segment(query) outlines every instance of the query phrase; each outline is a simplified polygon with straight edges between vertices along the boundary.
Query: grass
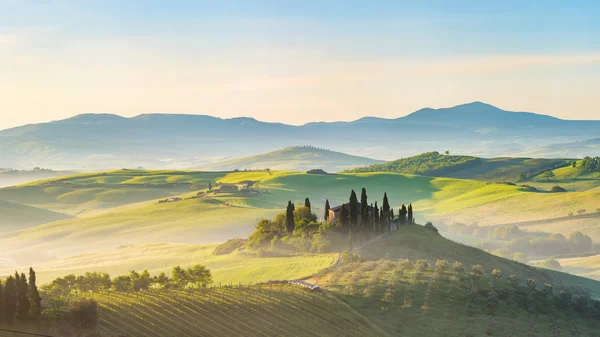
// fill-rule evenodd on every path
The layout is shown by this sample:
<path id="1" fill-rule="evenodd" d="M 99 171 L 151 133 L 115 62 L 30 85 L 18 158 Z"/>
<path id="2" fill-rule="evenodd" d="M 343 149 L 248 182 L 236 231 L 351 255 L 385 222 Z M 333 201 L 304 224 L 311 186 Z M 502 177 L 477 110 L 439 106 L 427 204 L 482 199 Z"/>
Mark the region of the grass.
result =
<path id="1" fill-rule="evenodd" d="M 30 206 L 2 200 L 0 200 L 0 231 L 5 232 L 9 232 L 50 222 L 69 218 L 68 215 Z"/>
<path id="2" fill-rule="evenodd" d="M 49 282 L 56 278 L 71 274 L 80 275 L 89 272 L 105 272 L 114 277 L 120 275 L 127 274 L 131 270 L 141 271 L 147 269 L 153 276 L 163 272 L 169 275 L 173 266 L 190 267 L 199 264 L 207 266 L 211 271 L 216 283 L 252 284 L 272 280 L 300 279 L 310 276 L 315 273 L 334 264 L 337 260 L 337 254 L 304 255 L 261 258 L 238 253 L 216 256 L 212 254 L 216 245 L 199 245 L 164 243 L 152 243 L 143 245 L 123 247 L 105 252 L 77 255 L 34 266 L 40 285 Z M 0 275 L 7 275 L 15 271 L 11 269 L 0 271 Z"/>
<path id="3" fill-rule="evenodd" d="M 138 294 L 110 293 L 89 295 L 99 302 L 99 330 L 117 335 L 169 337 L 196 336 L 377 336 L 387 336 L 385 332 L 337 298 L 326 294 L 310 293 L 289 286 L 214 288 L 191 292 L 171 290 Z"/>
<path id="4" fill-rule="evenodd" d="M 384 162 L 378 160 L 350 155 L 338 152 L 307 147 L 292 147 L 260 155 L 228 160 L 223 162 L 207 164 L 199 167 L 199 169 L 210 171 L 233 171 L 237 169 L 242 170 L 246 169 L 255 170 L 262 170 L 268 168 L 281 171 L 289 170 L 302 171 L 307 171 L 311 169 L 322 169 L 328 172 L 337 172 L 359 166 L 369 165 Z"/>

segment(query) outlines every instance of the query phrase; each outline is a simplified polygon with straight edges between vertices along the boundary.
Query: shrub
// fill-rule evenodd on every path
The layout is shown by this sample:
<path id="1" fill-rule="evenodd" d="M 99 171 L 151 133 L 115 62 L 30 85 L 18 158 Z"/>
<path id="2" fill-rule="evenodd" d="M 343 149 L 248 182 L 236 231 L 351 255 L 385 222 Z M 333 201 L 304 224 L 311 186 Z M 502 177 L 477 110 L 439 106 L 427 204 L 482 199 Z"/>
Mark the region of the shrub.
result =
<path id="1" fill-rule="evenodd" d="M 484 267 L 480 264 L 475 264 L 477 265 L 473 265 L 472 270 L 473 273 L 479 276 L 481 276 L 485 274 L 485 272 Z"/>
<path id="2" fill-rule="evenodd" d="M 98 307 L 97 302 L 92 299 L 80 299 L 71 302 L 69 306 L 68 313 L 69 319 L 74 326 L 85 329 L 92 329 L 96 326 L 98 318 Z"/>
<path id="3" fill-rule="evenodd" d="M 563 192 L 567 192 L 567 190 L 562 187 L 558 185 L 556 185 L 551 188 L 552 193 L 553 192 L 559 192 L 557 193 Z"/>
<path id="4" fill-rule="evenodd" d="M 429 267 L 429 265 L 427 261 L 423 259 L 420 259 L 415 262 L 415 267 L 418 271 L 422 272 L 426 271 Z"/>
<path id="5" fill-rule="evenodd" d="M 362 262 L 365 260 L 359 255 L 348 251 L 344 251 L 341 255 L 340 260 L 342 264 L 347 264 L 355 262 Z"/>
<path id="6" fill-rule="evenodd" d="M 247 240 L 245 239 L 231 239 L 219 245 L 214 249 L 213 254 L 214 255 L 224 255 L 232 253 L 238 249 L 243 247 L 247 242 Z"/>
<path id="7" fill-rule="evenodd" d="M 544 268 L 553 270 L 560 271 L 562 270 L 560 263 L 553 258 L 549 258 L 549 259 L 543 261 L 535 264 L 536 266 Z"/>
<path id="8" fill-rule="evenodd" d="M 437 233 L 438 233 L 438 229 L 431 223 L 433 222 L 428 222 L 425 224 L 425 228 L 429 229 Z"/>
<path id="9" fill-rule="evenodd" d="M 588 211 L 585 209 L 579 209 L 578 211 L 577 209 L 577 214 L 580 215 L 582 215 L 586 213 Z"/>
<path id="10" fill-rule="evenodd" d="M 305 173 L 310 174 L 317 174 L 325 175 L 329 174 L 325 171 L 321 169 L 312 169 L 308 171 Z"/>

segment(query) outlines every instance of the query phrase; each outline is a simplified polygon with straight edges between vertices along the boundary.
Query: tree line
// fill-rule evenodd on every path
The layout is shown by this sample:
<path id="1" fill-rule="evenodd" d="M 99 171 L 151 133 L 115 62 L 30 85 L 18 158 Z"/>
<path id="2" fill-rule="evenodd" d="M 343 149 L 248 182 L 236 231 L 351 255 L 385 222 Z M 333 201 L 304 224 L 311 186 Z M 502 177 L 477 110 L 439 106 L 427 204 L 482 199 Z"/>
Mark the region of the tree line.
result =
<path id="1" fill-rule="evenodd" d="M 26 277 L 25 272 L 20 274 L 17 272 L 13 275 L 7 277 L 4 281 L 0 283 L 0 323 L 11 325 L 16 321 L 25 322 L 33 320 L 39 320 L 41 316 L 41 297 L 36 284 L 36 275 L 34 270 L 30 267 L 29 272 L 29 278 Z"/>
<path id="2" fill-rule="evenodd" d="M 110 291 L 127 292 L 135 292 L 155 288 L 159 289 L 168 288 L 180 288 L 205 287 L 213 282 L 212 276 L 210 270 L 201 265 L 196 265 L 190 268 L 186 269 L 177 266 L 173 267 L 171 273 L 170 277 L 163 272 L 152 277 L 146 269 L 140 273 L 134 270 L 125 275 L 120 275 L 112 279 L 109 274 L 100 272 L 88 272 L 83 275 L 77 276 L 73 274 L 57 278 L 50 283 L 41 287 L 43 292 L 51 297 L 63 297 L 75 293 Z"/>

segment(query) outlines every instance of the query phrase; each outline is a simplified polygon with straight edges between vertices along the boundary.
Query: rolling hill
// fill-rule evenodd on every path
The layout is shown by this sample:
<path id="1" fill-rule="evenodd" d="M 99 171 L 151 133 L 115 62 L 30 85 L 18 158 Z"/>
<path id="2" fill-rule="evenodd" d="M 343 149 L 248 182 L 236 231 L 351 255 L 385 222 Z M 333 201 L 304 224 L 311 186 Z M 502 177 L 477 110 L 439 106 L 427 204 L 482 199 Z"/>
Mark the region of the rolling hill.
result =
<path id="1" fill-rule="evenodd" d="M 581 307 L 579 297 L 585 294 L 584 288 L 597 295 L 600 282 L 526 266 L 490 255 L 477 249 L 456 244 L 421 226 L 407 226 L 377 242 L 358 251 L 368 259 L 364 262 L 345 262 L 317 272 L 309 281 L 320 284 L 322 291 L 314 292 L 286 283 L 221 285 L 191 291 L 182 289 L 151 289 L 134 293 L 113 291 L 73 295 L 73 298 L 92 298 L 99 303 L 98 331 L 108 336 L 128 335 L 163 336 L 230 335 L 235 336 L 296 335 L 390 336 L 499 335 L 528 335 L 532 330 L 554 332 L 559 331 L 583 335 L 597 331 L 596 315 L 600 314 L 593 306 Z M 571 293 L 567 296 L 558 296 L 563 285 Z M 462 269 L 452 266 L 456 258 L 463 262 Z M 509 276 L 514 273 L 518 277 L 516 282 L 510 281 Z M 472 264 L 481 264 L 480 268 L 471 270 Z M 415 259 L 425 259 L 430 262 L 426 265 Z M 551 283 L 553 292 L 544 291 Z M 436 262 L 443 259 L 451 265 Z M 501 270 L 492 275 L 493 268 Z M 537 286 L 527 288 L 525 284 Z"/>
<path id="2" fill-rule="evenodd" d="M 85 114 L 54 122 L 30 125 L 0 131 L 0 167 L 22 168 L 42 165 L 59 169 L 99 169 L 109 167 L 181 168 L 197 166 L 211 162 L 218 158 L 240 157 L 277 150 L 288 144 L 307 144 L 321 148 L 326 148 L 350 154 L 391 160 L 433 150 L 449 150 L 453 153 L 467 153 L 488 157 L 504 156 L 558 143 L 565 143 L 597 137 L 598 121 L 569 121 L 531 113 L 509 112 L 478 101 L 444 109 L 422 109 L 402 118 L 392 119 L 369 117 L 350 122 L 310 123 L 299 126 L 260 122 L 251 118 L 222 119 L 204 115 L 147 114 L 129 118 L 106 114 Z M 577 157 L 581 152 L 566 150 L 560 157 Z"/>
<path id="3" fill-rule="evenodd" d="M 368 158 L 353 156 L 338 152 L 321 149 L 309 146 L 301 146 L 297 147 L 289 147 L 281 150 L 259 155 L 230 160 L 222 162 L 203 165 L 196 168 L 205 171 L 223 171 L 246 170 L 262 170 L 267 168 L 275 170 L 307 171 L 313 169 L 321 169 L 327 172 L 337 172 L 360 166 L 382 163 L 383 161 L 376 160 Z"/>
<path id="4" fill-rule="evenodd" d="M 364 167 L 355 168 L 347 171 L 356 173 L 365 172 L 394 172 L 429 176 L 444 177 L 490 181 L 510 182 L 518 180 L 519 176 L 532 177 L 548 170 L 568 166 L 572 160 L 562 159 L 505 158 L 495 158 L 489 159 L 477 157 L 447 154 L 443 155 L 437 152 L 427 152 L 419 155 Z"/>
<path id="5" fill-rule="evenodd" d="M 0 201 L 0 232 L 7 232 L 16 231 L 25 228 L 65 219 L 71 218 L 71 216 L 64 214 L 51 211 L 22 204 L 1 200 Z"/>

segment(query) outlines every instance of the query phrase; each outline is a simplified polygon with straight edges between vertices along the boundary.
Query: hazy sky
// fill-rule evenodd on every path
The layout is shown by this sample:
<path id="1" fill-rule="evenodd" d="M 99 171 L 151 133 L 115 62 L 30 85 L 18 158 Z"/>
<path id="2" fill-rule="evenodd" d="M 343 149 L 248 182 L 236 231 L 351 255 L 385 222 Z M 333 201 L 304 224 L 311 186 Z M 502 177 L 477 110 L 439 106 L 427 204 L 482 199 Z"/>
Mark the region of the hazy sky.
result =
<path id="1" fill-rule="evenodd" d="M 285 1 L 132 1 L 46 1 L 0 0 L 0 128 L 65 118 L 81 113 L 98 112 L 134 116 L 145 112 L 209 114 L 222 117 L 249 116 L 262 120 L 299 124 L 311 121 L 352 120 L 366 115 L 398 117 L 424 107 L 445 107 L 472 101 L 483 101 L 509 110 L 532 111 L 569 119 L 600 119 L 600 1 L 472 1 Z"/>

